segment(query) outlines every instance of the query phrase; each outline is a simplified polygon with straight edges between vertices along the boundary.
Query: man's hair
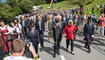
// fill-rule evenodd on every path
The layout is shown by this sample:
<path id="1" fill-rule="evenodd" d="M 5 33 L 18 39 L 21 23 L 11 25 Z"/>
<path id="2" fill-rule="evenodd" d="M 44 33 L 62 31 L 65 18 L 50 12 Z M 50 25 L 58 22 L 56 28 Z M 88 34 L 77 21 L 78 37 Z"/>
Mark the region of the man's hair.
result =
<path id="1" fill-rule="evenodd" d="M 92 21 L 92 17 L 91 19 L 90 17 L 88 21 Z"/>
<path id="2" fill-rule="evenodd" d="M 25 40 L 21 39 L 15 39 L 12 43 L 13 52 L 19 53 L 22 52 L 23 48 L 25 48 Z"/>
<path id="3" fill-rule="evenodd" d="M 59 16 L 58 14 L 57 19 L 61 18 L 62 20 L 62 16 L 60 14 Z"/>

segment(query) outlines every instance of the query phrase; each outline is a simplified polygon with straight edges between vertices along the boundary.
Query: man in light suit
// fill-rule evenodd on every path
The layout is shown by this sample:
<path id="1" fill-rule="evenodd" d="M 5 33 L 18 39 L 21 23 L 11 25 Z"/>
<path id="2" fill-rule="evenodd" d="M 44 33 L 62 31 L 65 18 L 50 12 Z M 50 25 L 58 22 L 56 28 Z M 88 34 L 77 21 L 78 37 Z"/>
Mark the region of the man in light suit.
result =
<path id="1" fill-rule="evenodd" d="M 59 16 L 57 16 L 57 22 L 54 22 L 53 25 L 53 31 L 54 43 L 54 53 L 53 57 L 56 57 L 56 52 L 59 56 L 60 54 L 59 50 L 60 48 L 60 43 L 62 39 L 62 33 L 63 35 L 65 25 L 63 21 L 62 20 L 61 22 L 62 18 L 59 14 Z"/>
<path id="2" fill-rule="evenodd" d="M 85 24 L 84 29 L 83 35 L 84 35 L 86 39 L 85 48 L 89 49 L 88 50 L 88 54 L 89 53 L 91 52 L 90 45 L 90 38 L 91 40 L 93 33 L 94 35 L 94 25 L 91 18 L 89 19 L 87 24 Z"/>

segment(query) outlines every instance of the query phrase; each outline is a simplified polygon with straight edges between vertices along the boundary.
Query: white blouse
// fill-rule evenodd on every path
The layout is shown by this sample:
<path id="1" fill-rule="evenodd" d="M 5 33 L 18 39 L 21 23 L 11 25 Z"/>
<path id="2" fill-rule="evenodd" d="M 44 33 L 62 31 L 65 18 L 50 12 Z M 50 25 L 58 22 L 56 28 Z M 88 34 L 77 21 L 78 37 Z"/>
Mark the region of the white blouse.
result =
<path id="1" fill-rule="evenodd" d="M 14 26 L 16 27 L 11 27 L 12 31 L 12 35 L 15 30 L 19 35 L 21 33 L 18 27 Z"/>
<path id="2" fill-rule="evenodd" d="M 1 31 L 2 30 L 5 30 L 7 27 L 8 32 L 4 34 L 10 34 L 12 32 L 11 27 L 10 27 L 6 25 L 3 27 L 0 26 Z"/>
<path id="3" fill-rule="evenodd" d="M 15 26 L 18 28 L 16 29 L 18 33 L 22 33 L 22 28 L 21 24 L 18 24 L 18 26 Z"/>

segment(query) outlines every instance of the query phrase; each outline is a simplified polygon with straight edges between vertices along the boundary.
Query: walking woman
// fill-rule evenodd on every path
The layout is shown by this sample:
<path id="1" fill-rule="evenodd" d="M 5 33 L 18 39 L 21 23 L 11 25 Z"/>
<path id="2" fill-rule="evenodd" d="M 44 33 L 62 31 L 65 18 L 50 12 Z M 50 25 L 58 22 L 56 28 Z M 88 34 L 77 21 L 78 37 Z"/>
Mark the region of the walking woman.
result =
<path id="1" fill-rule="evenodd" d="M 73 44 L 75 35 L 74 37 L 74 29 L 76 32 L 79 28 L 79 25 L 77 29 L 75 26 L 76 25 L 74 25 L 72 20 L 70 20 L 68 25 L 65 27 L 64 33 L 63 37 L 66 33 L 66 49 L 68 52 L 69 43 L 71 40 L 71 55 L 72 53 L 74 56 L 73 46 L 74 48 Z"/>
<path id="2" fill-rule="evenodd" d="M 47 28 L 48 36 L 48 41 L 51 42 L 49 40 L 51 40 L 49 39 L 53 37 L 53 33 L 52 26 L 53 28 L 52 16 L 48 16 L 47 20 L 48 18 L 47 24 Z"/>
<path id="3" fill-rule="evenodd" d="M 14 18 L 13 21 L 15 25 L 19 30 L 18 31 L 18 38 L 23 38 L 24 39 L 22 32 L 22 27 L 20 23 L 18 23 L 18 19 L 16 18 Z"/>
<path id="4" fill-rule="evenodd" d="M 19 28 L 15 26 L 15 25 L 12 21 L 10 24 L 12 32 L 12 40 L 16 40 L 14 39 L 18 38 L 19 30 Z"/>
<path id="5" fill-rule="evenodd" d="M 8 41 L 7 38 L 9 35 L 11 31 L 10 30 L 11 28 L 9 26 L 5 25 L 4 21 L 2 21 L 0 22 L 1 26 L 0 29 L 1 37 L 0 42 L 1 40 L 1 47 L 4 54 L 9 54 L 7 53 L 11 52 L 11 41 Z"/>

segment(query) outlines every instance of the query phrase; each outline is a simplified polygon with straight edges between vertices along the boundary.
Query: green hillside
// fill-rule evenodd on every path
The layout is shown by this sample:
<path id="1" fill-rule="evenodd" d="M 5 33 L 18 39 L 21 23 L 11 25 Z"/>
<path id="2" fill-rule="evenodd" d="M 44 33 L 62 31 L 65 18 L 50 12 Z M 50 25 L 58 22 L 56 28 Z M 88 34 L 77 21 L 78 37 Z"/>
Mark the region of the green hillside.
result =
<path id="1" fill-rule="evenodd" d="M 67 9 L 79 7 L 78 5 L 72 5 L 67 2 L 69 1 L 61 1 L 63 2 L 54 3 L 53 7 L 54 6 L 53 10 L 54 9 Z M 97 4 L 100 4 L 98 5 L 103 4 L 105 3 L 105 0 L 93 0 L 95 1 L 84 6 L 84 8 L 88 8 L 90 10 L 86 11 L 88 10 L 84 10 L 87 15 L 89 12 L 91 12 L 91 8 L 94 7 L 96 7 Z M 45 7 L 44 8 L 43 10 L 50 10 L 48 7 L 50 6 L 50 2 L 49 4 L 44 4 L 39 6 Z M 95 8 L 95 13 L 97 16 L 98 18 L 100 11 L 98 12 L 97 13 Z M 88 2 L 89 0 L 86 1 Z"/>

